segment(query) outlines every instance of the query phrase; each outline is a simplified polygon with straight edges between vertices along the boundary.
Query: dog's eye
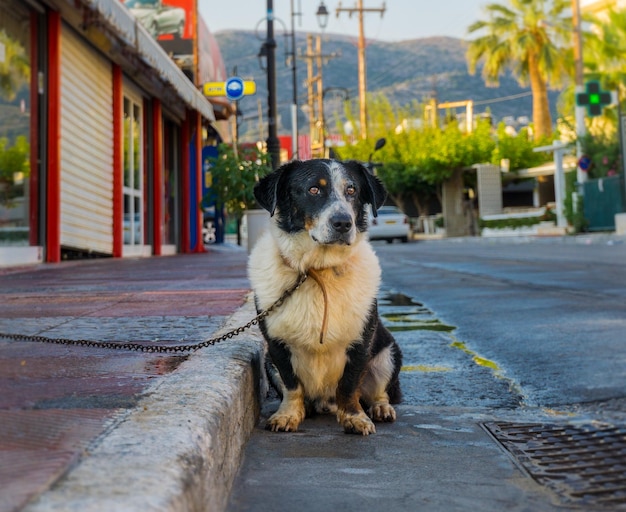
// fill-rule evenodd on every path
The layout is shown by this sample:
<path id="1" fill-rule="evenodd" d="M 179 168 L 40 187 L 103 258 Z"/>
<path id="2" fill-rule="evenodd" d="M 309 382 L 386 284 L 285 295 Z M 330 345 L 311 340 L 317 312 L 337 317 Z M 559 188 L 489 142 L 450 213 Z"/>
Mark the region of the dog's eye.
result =
<path id="1" fill-rule="evenodd" d="M 348 196 L 352 196 L 355 195 L 356 191 L 356 189 L 353 185 L 349 185 L 346 189 L 346 193 Z"/>
<path id="2" fill-rule="evenodd" d="M 313 186 L 309 188 L 309 193 L 313 195 L 319 195 L 320 193 L 320 188 L 316 186 Z"/>

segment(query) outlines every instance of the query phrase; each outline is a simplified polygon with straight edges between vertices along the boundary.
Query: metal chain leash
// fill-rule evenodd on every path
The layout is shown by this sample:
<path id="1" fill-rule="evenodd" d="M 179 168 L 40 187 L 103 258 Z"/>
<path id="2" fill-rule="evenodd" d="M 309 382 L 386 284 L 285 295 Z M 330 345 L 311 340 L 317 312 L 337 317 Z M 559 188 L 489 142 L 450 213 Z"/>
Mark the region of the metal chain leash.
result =
<path id="1" fill-rule="evenodd" d="M 269 307 L 262 311 L 246 324 L 217 337 L 194 343 L 179 345 L 151 345 L 139 343 L 123 342 L 107 342 L 103 341 L 79 339 L 53 338 L 36 335 L 14 334 L 0 332 L 0 337 L 17 341 L 25 341 L 65 345 L 122 350 L 127 350 L 151 353 L 178 353 L 195 351 L 235 337 L 257 324 L 281 306 L 288 297 L 298 290 L 307 278 L 309 274 L 303 273 L 295 284 L 289 288 Z"/>

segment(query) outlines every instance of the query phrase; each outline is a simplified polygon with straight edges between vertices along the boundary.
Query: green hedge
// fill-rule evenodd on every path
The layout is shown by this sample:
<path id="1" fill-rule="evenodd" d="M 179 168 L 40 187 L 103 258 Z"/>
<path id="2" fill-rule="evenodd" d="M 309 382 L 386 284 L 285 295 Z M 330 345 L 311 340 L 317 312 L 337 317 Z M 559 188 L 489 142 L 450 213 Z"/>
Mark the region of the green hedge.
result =
<path id="1" fill-rule="evenodd" d="M 556 221 L 556 215 L 551 210 L 547 210 L 545 214 L 540 216 L 513 218 L 508 218 L 493 220 L 489 220 L 479 219 L 479 226 L 481 229 L 485 228 L 496 229 L 513 228 L 528 227 L 547 221 Z"/>

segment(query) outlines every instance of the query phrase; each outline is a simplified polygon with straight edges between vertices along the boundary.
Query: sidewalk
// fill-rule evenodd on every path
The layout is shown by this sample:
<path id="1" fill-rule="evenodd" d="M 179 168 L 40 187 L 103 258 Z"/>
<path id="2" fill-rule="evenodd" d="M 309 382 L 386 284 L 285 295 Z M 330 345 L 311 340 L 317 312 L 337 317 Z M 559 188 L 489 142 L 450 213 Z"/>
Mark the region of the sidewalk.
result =
<path id="1" fill-rule="evenodd" d="M 506 423 L 511 425 L 588 424 L 609 416 L 585 410 L 561 412 L 531 408 L 478 408 L 468 404 L 446 407 L 399 405 L 397 423 L 377 425 L 377 434 L 368 438 L 344 435 L 332 415 L 307 419 L 298 432 L 284 435 L 263 430 L 264 419 L 278 407 L 277 400 L 260 401 L 262 339 L 256 330 L 188 355 L 163 355 L 14 341 L 0 337 L 0 512 L 228 511 L 343 510 L 347 512 L 379 509 L 382 503 L 387 512 L 461 510 L 501 511 L 626 510 L 626 499 L 610 508 L 564 503 L 545 485 L 540 485 L 498 445 L 482 425 Z M 0 332 L 110 341 L 198 342 L 246 324 L 254 315 L 246 274 L 247 252 L 228 243 L 205 254 L 126 260 L 92 260 L 16 269 L 0 269 Z M 614 237 L 592 236 L 585 238 L 550 239 L 540 243 L 624 244 Z M 433 333 L 412 330 L 413 344 Z M 624 411 L 622 401 L 615 410 Z"/>
<path id="2" fill-rule="evenodd" d="M 260 337 L 249 330 L 241 336 L 187 355 L 154 354 L 16 341 L 0 338 L 0 511 L 218 510 L 224 507 L 241 458 L 242 449 L 258 416 Z M 0 270 L 0 332 L 44 335 L 48 337 L 118 341 L 169 340 L 184 343 L 204 340 L 248 322 L 254 315 L 246 274 L 247 254 L 243 249 L 225 246 L 203 254 L 127 260 L 94 260 Z"/>

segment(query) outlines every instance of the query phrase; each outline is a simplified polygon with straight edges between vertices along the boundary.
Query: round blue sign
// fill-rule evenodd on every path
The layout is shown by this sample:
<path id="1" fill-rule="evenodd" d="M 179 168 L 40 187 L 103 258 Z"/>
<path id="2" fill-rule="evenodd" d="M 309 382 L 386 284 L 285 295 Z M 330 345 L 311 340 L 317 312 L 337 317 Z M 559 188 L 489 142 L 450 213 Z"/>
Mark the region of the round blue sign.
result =
<path id="1" fill-rule="evenodd" d="M 583 171 L 587 171 L 590 169 L 592 162 L 591 158 L 585 155 L 581 156 L 578 162 L 578 167 Z"/>
<path id="2" fill-rule="evenodd" d="M 244 83 L 242 79 L 238 77 L 230 77 L 225 83 L 225 90 L 227 98 L 232 101 L 236 101 L 241 99 L 244 95 Z"/>

